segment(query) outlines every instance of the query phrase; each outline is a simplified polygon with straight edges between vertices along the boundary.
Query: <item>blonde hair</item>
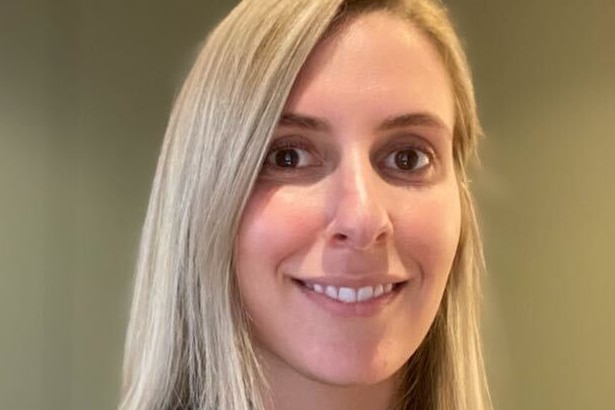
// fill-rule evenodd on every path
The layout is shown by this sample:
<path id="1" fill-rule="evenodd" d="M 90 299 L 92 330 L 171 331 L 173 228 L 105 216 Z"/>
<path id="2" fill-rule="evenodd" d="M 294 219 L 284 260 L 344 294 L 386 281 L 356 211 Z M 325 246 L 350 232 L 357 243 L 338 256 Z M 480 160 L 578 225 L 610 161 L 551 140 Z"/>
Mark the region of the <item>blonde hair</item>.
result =
<path id="1" fill-rule="evenodd" d="M 318 42 L 356 15 L 378 9 L 387 9 L 422 30 L 437 48 L 451 77 L 456 107 L 454 153 L 462 203 L 462 231 L 454 266 L 438 313 L 428 335 L 407 364 L 399 404 L 402 409 L 481 410 L 490 408 L 479 336 L 480 276 L 483 264 L 481 244 L 465 170 L 480 133 L 469 70 L 465 56 L 443 7 L 432 0 L 244 0 L 210 34 L 179 94 L 173 108 L 159 160 L 141 240 L 132 308 L 125 349 L 124 382 L 120 409 L 263 410 L 262 388 L 265 383 L 252 346 L 248 325 L 238 295 L 233 263 L 233 253 L 239 222 L 273 132 L 297 74 Z"/>

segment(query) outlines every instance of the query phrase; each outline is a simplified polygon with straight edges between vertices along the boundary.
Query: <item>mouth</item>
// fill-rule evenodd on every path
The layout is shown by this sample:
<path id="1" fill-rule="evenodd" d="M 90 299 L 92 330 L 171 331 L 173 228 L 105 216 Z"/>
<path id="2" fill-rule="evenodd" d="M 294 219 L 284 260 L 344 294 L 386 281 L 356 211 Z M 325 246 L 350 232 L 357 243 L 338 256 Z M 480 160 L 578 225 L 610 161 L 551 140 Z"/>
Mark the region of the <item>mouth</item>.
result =
<path id="1" fill-rule="evenodd" d="M 330 284 L 326 284 L 302 280 L 294 278 L 292 280 L 306 291 L 318 294 L 335 301 L 347 304 L 357 304 L 387 297 L 399 292 L 407 283 L 407 281 L 383 283 L 372 285 L 358 287 L 342 286 L 335 286 Z"/>

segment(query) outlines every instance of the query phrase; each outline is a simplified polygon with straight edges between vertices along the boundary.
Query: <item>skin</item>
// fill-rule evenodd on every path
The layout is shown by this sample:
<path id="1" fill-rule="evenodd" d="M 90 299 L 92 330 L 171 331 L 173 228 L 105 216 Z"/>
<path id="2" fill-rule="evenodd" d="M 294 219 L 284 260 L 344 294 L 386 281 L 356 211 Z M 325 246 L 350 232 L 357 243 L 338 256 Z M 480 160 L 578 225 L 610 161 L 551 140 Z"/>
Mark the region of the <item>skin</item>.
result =
<path id="1" fill-rule="evenodd" d="M 399 372 L 423 340 L 437 312 L 457 248 L 461 223 L 459 193 L 453 164 L 452 145 L 454 106 L 448 76 L 440 57 L 427 38 L 405 21 L 384 12 L 373 12 L 350 21 L 342 30 L 317 46 L 300 73 L 273 138 L 271 149 L 242 219 L 236 252 L 238 281 L 244 305 L 251 319 L 256 345 L 272 387 L 272 409 L 385 409 L 391 404 Z M 349 285 L 403 282 L 384 303 L 362 311 L 311 293 L 296 280 Z M 409 169 L 401 169 L 396 159 L 406 153 L 416 160 Z"/>

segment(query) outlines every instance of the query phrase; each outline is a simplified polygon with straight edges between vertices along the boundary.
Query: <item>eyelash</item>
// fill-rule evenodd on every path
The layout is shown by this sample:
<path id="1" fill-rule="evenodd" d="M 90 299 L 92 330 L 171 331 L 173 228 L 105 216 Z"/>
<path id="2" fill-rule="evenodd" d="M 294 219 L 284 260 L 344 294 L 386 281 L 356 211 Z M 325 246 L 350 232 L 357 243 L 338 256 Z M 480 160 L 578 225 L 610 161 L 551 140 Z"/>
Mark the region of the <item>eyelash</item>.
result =
<path id="1" fill-rule="evenodd" d="M 276 151 L 286 150 L 290 149 L 294 149 L 311 150 L 310 145 L 301 141 L 296 141 L 293 140 L 289 141 L 276 142 L 269 148 L 269 154 L 270 154 Z"/>

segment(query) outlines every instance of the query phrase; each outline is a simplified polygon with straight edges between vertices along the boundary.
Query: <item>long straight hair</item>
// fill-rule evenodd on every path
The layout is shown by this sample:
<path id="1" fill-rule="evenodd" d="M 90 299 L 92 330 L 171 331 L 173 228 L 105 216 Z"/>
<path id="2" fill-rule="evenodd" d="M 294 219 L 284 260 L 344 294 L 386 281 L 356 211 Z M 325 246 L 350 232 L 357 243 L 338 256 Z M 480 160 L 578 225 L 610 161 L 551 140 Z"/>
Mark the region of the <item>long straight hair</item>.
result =
<path id="1" fill-rule="evenodd" d="M 238 296 L 233 257 L 236 237 L 242 212 L 259 172 L 273 132 L 296 77 L 315 46 L 350 19 L 370 11 L 386 9 L 420 29 L 437 49 L 450 75 L 455 101 L 454 158 L 462 205 L 462 229 L 456 257 L 437 316 L 424 341 L 404 368 L 405 378 L 395 406 L 401 409 L 486 410 L 490 407 L 479 336 L 480 278 L 483 267 L 482 249 L 465 169 L 473 155 L 480 132 L 469 69 L 462 49 L 444 8 L 432 0 L 244 0 L 209 35 L 174 104 L 160 155 L 142 235 L 124 357 L 124 381 L 120 409 L 264 410 L 263 389 L 266 384 L 252 345 L 248 322 Z"/>

